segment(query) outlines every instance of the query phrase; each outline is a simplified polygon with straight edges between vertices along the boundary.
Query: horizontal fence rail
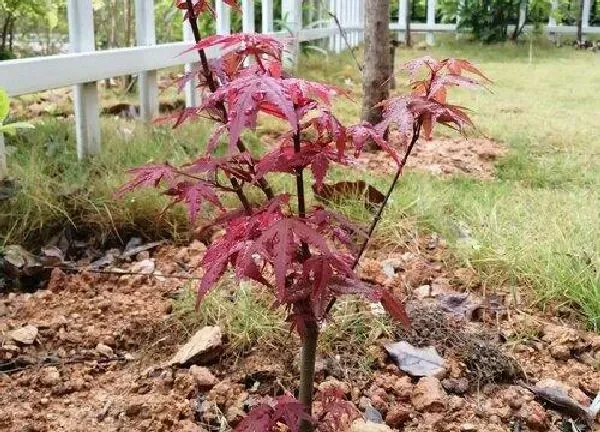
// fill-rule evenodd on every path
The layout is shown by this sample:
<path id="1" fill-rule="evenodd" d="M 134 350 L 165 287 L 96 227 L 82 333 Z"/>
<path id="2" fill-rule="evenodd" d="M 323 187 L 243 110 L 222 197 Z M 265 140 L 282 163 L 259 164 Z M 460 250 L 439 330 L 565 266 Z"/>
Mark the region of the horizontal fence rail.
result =
<path id="1" fill-rule="evenodd" d="M 0 86 L 13 96 L 72 86 L 76 124 L 78 158 L 100 151 L 100 132 L 98 82 L 105 79 L 125 75 L 139 75 L 138 87 L 142 120 L 151 120 L 158 112 L 157 70 L 185 64 L 187 70 L 200 59 L 195 51 L 184 53 L 193 43 L 193 34 L 184 26 L 184 42 L 156 45 L 154 8 L 148 0 L 135 0 L 136 14 L 136 47 L 95 51 L 92 0 L 68 0 L 69 42 L 71 53 L 47 57 L 38 57 L 0 62 Z M 308 22 L 303 22 L 302 0 L 262 0 L 261 31 L 283 38 L 289 38 L 295 42 L 288 44 L 287 62 L 297 62 L 300 42 L 327 40 L 329 49 L 335 53 L 347 48 L 346 42 L 353 48 L 364 40 L 365 0 L 303 0 L 309 11 Z M 457 23 L 436 23 L 436 0 L 427 0 L 426 22 L 410 24 L 412 32 L 425 33 L 427 44 L 435 44 L 435 33 L 451 33 L 457 31 Z M 217 12 L 216 28 L 219 35 L 231 33 L 231 10 L 222 0 L 216 0 L 215 8 Z M 255 7 L 253 0 L 241 0 L 244 13 L 243 32 L 255 32 Z M 558 26 L 551 12 L 549 23 L 543 28 L 546 34 L 577 34 L 576 26 Z M 588 26 L 592 0 L 583 0 L 583 34 L 600 34 L 600 27 Z M 401 32 L 405 30 L 407 0 L 399 0 L 399 21 L 390 23 L 390 30 Z M 195 106 L 199 99 L 193 82 L 185 86 L 186 106 Z M 280 17 L 273 17 L 274 1 L 280 2 L 284 32 L 273 33 L 275 21 Z M 0 133 L 0 170 L 5 171 L 4 139 Z M 210 58 L 219 55 L 219 49 L 208 49 L 207 54 Z M 344 38 L 330 13 L 335 14 L 345 34 Z M 520 24 L 525 22 L 525 10 L 521 10 Z M 524 26 L 526 33 L 533 30 L 531 26 Z"/>

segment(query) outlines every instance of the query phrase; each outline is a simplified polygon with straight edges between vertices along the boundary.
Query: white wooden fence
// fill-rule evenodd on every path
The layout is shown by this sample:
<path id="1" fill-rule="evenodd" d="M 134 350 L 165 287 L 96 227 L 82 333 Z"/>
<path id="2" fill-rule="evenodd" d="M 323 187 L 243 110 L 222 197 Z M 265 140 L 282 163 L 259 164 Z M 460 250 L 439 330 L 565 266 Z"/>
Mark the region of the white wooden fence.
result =
<path id="1" fill-rule="evenodd" d="M 93 10 L 92 0 L 68 0 L 69 33 L 71 53 L 47 57 L 40 57 L 0 62 L 0 84 L 11 97 L 56 88 L 72 86 L 76 124 L 77 153 L 79 158 L 99 152 L 101 141 L 99 96 L 97 82 L 107 78 L 130 74 L 139 74 L 138 83 L 141 119 L 151 120 L 158 113 L 158 97 L 157 70 L 182 64 L 189 69 L 193 63 L 199 61 L 195 52 L 180 55 L 194 41 L 188 27 L 184 25 L 184 42 L 156 45 L 154 7 L 154 0 L 135 0 L 136 34 L 136 47 L 109 50 L 99 52 L 95 51 Z M 274 29 L 274 19 L 281 19 L 287 31 L 276 34 L 282 37 L 292 36 L 296 42 L 290 47 L 289 62 L 297 59 L 299 42 L 328 39 L 330 51 L 339 52 L 345 48 L 345 43 L 328 11 L 333 12 L 337 16 L 351 46 L 357 46 L 363 39 L 364 9 L 365 0 L 303 0 L 309 6 L 310 22 L 303 23 L 302 0 L 262 0 L 262 33 L 272 33 Z M 429 44 L 435 44 L 435 32 L 456 32 L 456 24 L 436 23 L 436 0 L 427 0 L 427 23 L 411 23 L 411 31 L 426 33 L 426 39 Z M 228 34 L 231 30 L 231 10 L 220 0 L 216 0 L 216 31 L 220 34 Z M 255 32 L 255 2 L 251 0 L 242 0 L 243 32 Z M 584 0 L 583 34 L 600 33 L 600 27 L 588 27 L 592 0 Z M 406 0 L 398 0 L 400 6 L 399 21 L 391 24 L 390 29 L 401 32 L 405 29 Z M 576 28 L 558 26 L 552 17 L 545 29 L 548 33 L 576 33 Z M 195 106 L 198 100 L 193 81 L 186 86 L 185 98 L 187 106 Z M 0 171 L 5 169 L 4 139 L 0 133 Z M 281 1 L 282 17 L 273 17 L 273 1 Z M 208 50 L 208 57 L 218 54 L 216 50 Z"/>

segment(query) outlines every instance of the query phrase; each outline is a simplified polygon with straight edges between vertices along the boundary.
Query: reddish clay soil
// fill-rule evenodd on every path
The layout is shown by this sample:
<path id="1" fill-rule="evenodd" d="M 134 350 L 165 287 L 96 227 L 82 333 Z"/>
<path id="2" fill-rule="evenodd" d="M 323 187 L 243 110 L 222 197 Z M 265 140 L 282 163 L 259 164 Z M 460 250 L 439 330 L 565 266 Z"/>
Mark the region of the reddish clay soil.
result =
<path id="1" fill-rule="evenodd" d="M 67 275 L 56 269 L 48 289 L 31 294 L 12 294 L 0 296 L 0 357 L 5 373 L 0 372 L 0 431 L 226 431 L 243 417 L 248 407 L 285 390 L 293 391 L 296 373 L 289 345 L 284 352 L 263 352 L 260 346 L 234 361 L 223 357 L 205 368 L 177 369 L 162 366 L 186 339 L 171 314 L 172 297 L 183 283 L 175 279 L 158 280 L 147 276 Z M 341 344 L 334 362 L 321 362 L 318 375 L 319 385 L 340 386 L 360 412 L 377 410 L 391 429 L 410 431 L 561 431 L 563 413 L 551 409 L 518 383 L 527 379 L 531 385 L 544 380 L 562 388 L 585 407 L 600 390 L 600 335 L 583 331 L 570 320 L 562 322 L 553 314 L 541 314 L 505 290 L 481 286 L 473 269 L 446 267 L 444 240 L 432 237 L 410 240 L 392 252 L 371 252 L 360 269 L 364 277 L 380 282 L 413 305 L 433 304 L 449 292 L 469 292 L 480 304 L 464 321 L 446 320 L 443 315 L 418 312 L 413 313 L 421 341 L 435 345 L 448 363 L 442 376 L 417 379 L 407 375 L 388 359 L 380 341 L 367 348 L 372 358 L 370 372 L 353 373 L 349 367 L 355 360 L 351 346 Z M 204 248 L 197 242 L 189 248 L 176 249 L 166 246 L 151 257 L 164 276 L 182 272 L 192 275 Z M 489 334 L 498 340 L 499 354 L 480 356 L 479 366 L 465 363 L 465 356 L 454 347 L 445 346 L 447 340 L 456 340 L 448 330 L 467 336 L 474 334 Z M 492 380 L 499 355 L 515 356 L 520 368 L 503 383 Z M 28 325 L 38 331 L 31 345 L 15 342 L 9 335 L 15 329 Z M 483 373 L 474 378 L 471 369 L 479 367 Z M 600 430 L 598 422 L 588 430 Z M 122 267 L 135 269 L 137 262 Z M 431 332 L 422 331 L 429 324 Z"/>
<path id="2" fill-rule="evenodd" d="M 407 163 L 408 168 L 437 175 L 467 174 L 474 177 L 484 179 L 492 178 L 494 174 L 494 162 L 506 153 L 506 148 L 501 144 L 491 140 L 480 138 L 456 138 L 452 139 L 442 138 L 436 138 L 429 141 L 421 139 L 414 148 Z M 392 172 L 396 169 L 395 163 L 383 152 L 364 153 L 360 159 L 361 163 L 367 171 Z M 391 142 L 398 141 L 392 131 Z"/>

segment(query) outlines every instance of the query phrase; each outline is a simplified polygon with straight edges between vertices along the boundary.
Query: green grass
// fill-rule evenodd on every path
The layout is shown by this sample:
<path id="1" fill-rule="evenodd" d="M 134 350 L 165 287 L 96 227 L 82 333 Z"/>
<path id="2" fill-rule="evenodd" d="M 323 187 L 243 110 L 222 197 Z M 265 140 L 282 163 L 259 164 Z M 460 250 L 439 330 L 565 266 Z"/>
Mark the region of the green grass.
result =
<path id="1" fill-rule="evenodd" d="M 184 212 L 178 207 L 163 213 L 167 202 L 152 191 L 139 191 L 121 198 L 113 195 L 127 179 L 126 171 L 130 168 L 148 163 L 170 161 L 174 163 L 188 161 L 196 155 L 205 144 L 207 132 L 205 125 L 187 127 L 174 132 L 165 127 L 149 128 L 140 123 L 117 120 L 103 120 L 103 150 L 97 157 L 81 162 L 77 161 L 72 123 L 60 120 L 47 120 L 36 124 L 36 129 L 7 141 L 11 154 L 8 161 L 9 169 L 8 176 L 16 181 L 16 194 L 0 201 L 0 230 L 2 244 L 19 243 L 34 247 L 39 246 L 58 230 L 65 227 L 86 232 L 98 237 L 131 233 L 139 233 L 149 238 L 166 235 L 176 237 L 188 230 Z M 4 193 L 12 195 L 11 188 Z"/>
<path id="2" fill-rule="evenodd" d="M 530 54 L 529 45 L 486 46 L 442 41 L 441 45 L 426 53 L 439 57 L 451 56 L 468 58 L 482 69 L 493 81 L 492 92 L 454 92 L 451 99 L 474 110 L 472 115 L 480 134 L 505 143 L 509 148 L 509 154 L 498 162 L 496 180 L 481 181 L 461 176 L 443 179 L 415 173 L 405 176 L 393 197 L 393 201 L 377 233 L 378 239 L 400 238 L 416 219 L 418 227 L 438 232 L 449 238 L 453 254 L 466 264 L 477 268 L 488 287 L 507 285 L 533 292 L 542 307 L 549 301 L 574 307 L 583 314 L 591 328 L 600 330 L 600 156 L 600 105 L 594 96 L 600 77 L 600 56 L 567 48 L 557 49 L 546 44 L 535 44 Z M 311 75 L 331 76 L 341 82 L 337 71 L 343 70 L 335 59 L 328 64 L 315 61 L 304 65 Z M 398 50 L 396 64 L 425 53 L 415 50 Z M 349 119 L 359 114 L 356 106 L 349 112 L 350 104 L 344 104 L 341 114 Z M 374 179 L 382 187 L 384 179 Z M 465 241 L 464 230 L 471 232 Z"/>
<path id="3" fill-rule="evenodd" d="M 398 50 L 396 63 L 425 54 L 468 58 L 485 71 L 494 82 L 491 93 L 454 92 L 453 100 L 470 108 L 479 133 L 504 143 L 509 147 L 509 154 L 498 162 L 495 181 L 482 181 L 462 176 L 442 178 L 411 172 L 403 178 L 377 234 L 378 240 L 402 239 L 406 230 L 419 229 L 436 231 L 449 239 L 452 254 L 465 264 L 475 267 L 488 287 L 502 286 L 517 287 L 527 295 L 534 293 L 541 306 L 563 304 L 581 312 L 591 328 L 600 328 L 600 147 L 599 106 L 595 96 L 600 78 L 600 55 L 566 48 L 557 49 L 544 43 L 518 45 L 486 46 L 440 38 L 440 45 L 426 53 L 419 50 Z M 203 125 L 184 128 L 174 132 L 164 128 L 147 129 L 138 123 L 106 120 L 104 126 L 104 148 L 100 157 L 83 164 L 76 163 L 72 126 L 59 121 L 48 121 L 32 132 L 8 143 L 17 149 L 9 158 L 10 172 L 21 188 L 16 197 L 0 202 L 0 230 L 4 242 L 35 242 L 67 224 L 82 225 L 91 231 L 138 230 L 150 236 L 185 234 L 185 218 L 180 208 L 160 216 L 165 203 L 152 192 L 141 192 L 122 200 L 113 198 L 114 189 L 124 181 L 126 168 L 153 161 L 181 161 L 191 159 L 203 146 L 207 131 Z M 349 87 L 355 92 L 354 101 L 337 100 L 335 110 L 346 122 L 356 121 L 360 106 L 360 74 L 346 53 L 323 60 L 322 56 L 304 57 L 301 62 L 300 75 Z M 343 213 L 366 221 L 368 216 L 360 205 L 342 206 Z M 264 122 L 258 133 L 271 135 L 280 127 L 271 122 Z M 376 177 L 368 179 L 384 188 L 387 178 Z M 133 129 L 133 137 L 126 140 L 123 127 Z M 405 78 L 399 75 L 399 90 L 406 89 Z M 252 145 L 259 147 L 262 140 L 250 135 Z M 332 177 L 343 178 L 345 173 L 337 170 Z"/>

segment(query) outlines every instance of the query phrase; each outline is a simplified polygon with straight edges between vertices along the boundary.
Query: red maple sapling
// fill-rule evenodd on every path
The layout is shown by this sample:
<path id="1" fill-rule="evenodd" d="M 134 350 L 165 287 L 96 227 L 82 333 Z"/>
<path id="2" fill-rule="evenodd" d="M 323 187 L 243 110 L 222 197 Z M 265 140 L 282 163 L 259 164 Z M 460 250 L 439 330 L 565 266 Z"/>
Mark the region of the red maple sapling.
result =
<path id="1" fill-rule="evenodd" d="M 354 271 L 382 214 L 388 199 L 420 134 L 430 137 L 435 124 L 440 123 L 462 131 L 472 123 L 463 108 L 446 103 L 447 90 L 452 87 L 473 87 L 478 82 L 461 74 L 467 72 L 486 79 L 474 66 L 465 60 L 420 58 L 404 66 L 411 75 L 413 94 L 393 98 L 382 103 L 384 120 L 380 125 L 361 124 L 344 126 L 329 109 L 332 97 L 345 95 L 344 91 L 327 85 L 288 76 L 281 64 L 283 43 L 271 36 L 238 34 L 200 38 L 196 21 L 198 14 L 214 10 L 207 0 L 178 0 L 176 6 L 184 10 L 198 42 L 190 49 L 199 51 L 201 66 L 183 77 L 183 81 L 198 77 L 199 86 L 206 90 L 200 107 L 184 109 L 175 119 L 176 126 L 200 117 L 212 118 L 218 125 L 207 144 L 207 154 L 179 168 L 166 163 L 132 170 L 133 179 L 122 188 L 123 192 L 145 186 L 162 187 L 166 195 L 186 205 L 192 223 L 203 206 L 211 207 L 220 214 L 211 225 L 224 227 L 222 233 L 209 244 L 201 262 L 204 274 L 198 286 L 197 301 L 201 301 L 230 268 L 239 279 L 252 280 L 272 289 L 278 305 L 287 308 L 289 322 L 302 338 L 302 362 L 298 399 L 288 395 L 255 409 L 237 428 L 241 431 L 271 430 L 277 423 L 285 424 L 293 431 L 312 429 L 315 422 L 311 416 L 318 324 L 325 318 L 335 299 L 346 294 L 357 294 L 381 303 L 394 319 L 409 325 L 403 305 L 388 291 L 360 280 Z M 366 234 L 339 215 L 320 206 L 307 207 L 305 191 L 305 170 L 310 169 L 317 191 L 322 188 L 331 164 L 349 165 L 369 143 L 378 146 L 397 163 L 398 169 L 392 185 Z M 256 128 L 259 114 L 280 118 L 286 129 L 274 148 L 263 155 L 251 154 L 241 139 L 243 130 Z M 268 173 L 289 173 L 296 178 L 296 195 L 276 194 L 268 183 Z M 240 209 L 226 209 L 220 198 L 225 194 L 235 194 L 240 202 Z M 217 158 L 213 153 L 222 135 L 228 135 L 227 156 Z M 390 144 L 383 136 L 389 128 L 396 128 L 405 142 Z M 246 193 L 251 187 L 263 191 L 264 202 L 251 202 Z M 217 59 L 207 59 L 204 49 L 218 46 L 222 52 Z M 331 395 L 322 395 L 323 401 L 338 410 Z M 235 0 L 228 0 L 227 4 L 237 7 Z M 357 237 L 362 239 L 360 247 L 355 244 Z M 425 78 L 417 78 L 424 69 Z"/>

